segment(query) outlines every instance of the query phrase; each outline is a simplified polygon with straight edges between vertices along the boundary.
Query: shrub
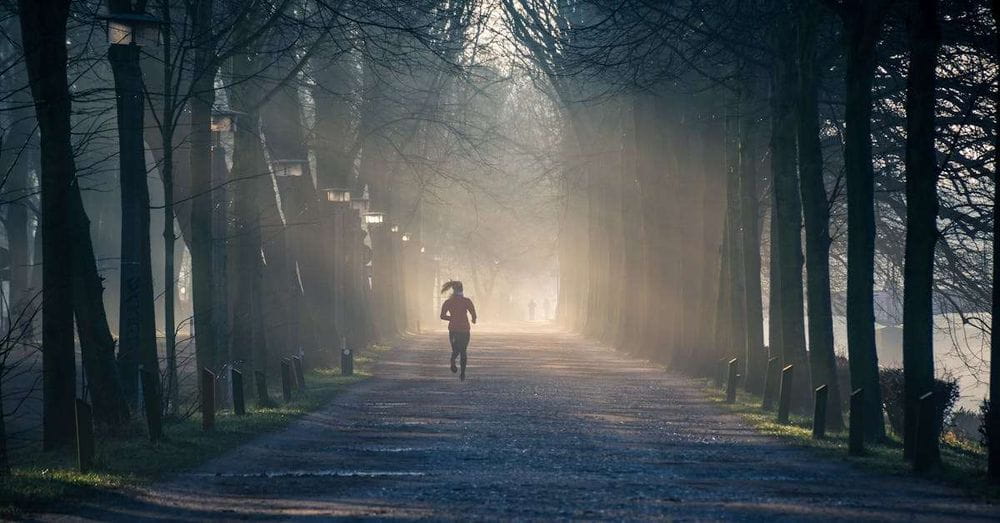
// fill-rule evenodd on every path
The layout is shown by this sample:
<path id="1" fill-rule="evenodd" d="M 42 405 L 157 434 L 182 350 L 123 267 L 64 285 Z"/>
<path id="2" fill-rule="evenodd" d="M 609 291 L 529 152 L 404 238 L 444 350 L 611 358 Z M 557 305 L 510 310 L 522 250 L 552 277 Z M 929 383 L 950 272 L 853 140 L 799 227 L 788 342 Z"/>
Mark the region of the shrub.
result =
<path id="1" fill-rule="evenodd" d="M 898 435 L 903 435 L 904 415 L 903 401 L 904 397 L 904 387 L 903 370 L 896 368 L 882 368 L 879 373 L 881 390 L 886 414 L 892 431 Z M 934 393 L 937 428 L 939 433 L 944 420 L 948 418 L 959 396 L 959 387 L 956 379 L 946 375 L 943 379 L 934 379 Z"/>
<path id="2" fill-rule="evenodd" d="M 980 437 L 981 421 L 980 415 L 975 412 L 963 408 L 959 408 L 954 411 L 948 424 L 949 428 L 958 438 L 973 442 L 980 442 Z"/>
<path id="3" fill-rule="evenodd" d="M 979 432 L 982 437 L 981 443 L 989 449 L 992 438 L 996 437 L 1000 437 L 1000 419 L 994 419 L 991 415 L 991 411 L 992 405 L 990 400 L 984 399 L 980 407 L 981 420 L 981 424 L 979 428 Z"/>

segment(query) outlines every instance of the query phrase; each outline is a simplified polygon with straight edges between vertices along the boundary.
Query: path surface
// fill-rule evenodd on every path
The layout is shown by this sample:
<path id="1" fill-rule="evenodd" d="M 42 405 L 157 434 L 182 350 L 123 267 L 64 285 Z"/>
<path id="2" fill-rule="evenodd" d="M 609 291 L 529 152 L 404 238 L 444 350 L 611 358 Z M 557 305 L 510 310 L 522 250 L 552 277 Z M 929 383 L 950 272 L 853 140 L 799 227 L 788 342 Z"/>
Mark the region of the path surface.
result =
<path id="1" fill-rule="evenodd" d="M 294 423 L 286 431 L 269 435 L 131 499 L 85 509 L 81 516 L 101 520 L 268 518 L 302 519 L 347 517 L 462 519 L 648 518 L 771 520 L 837 519 L 848 520 L 998 520 L 1000 507 L 976 504 L 949 489 L 909 478 L 875 476 L 841 462 L 819 460 L 807 450 L 792 448 L 757 433 L 704 399 L 701 383 L 675 376 L 572 335 L 549 332 L 502 334 L 476 331 L 470 349 L 469 380 L 461 382 L 449 372 L 443 334 L 423 335 L 386 355 L 376 377 L 354 388 L 326 408 Z"/>

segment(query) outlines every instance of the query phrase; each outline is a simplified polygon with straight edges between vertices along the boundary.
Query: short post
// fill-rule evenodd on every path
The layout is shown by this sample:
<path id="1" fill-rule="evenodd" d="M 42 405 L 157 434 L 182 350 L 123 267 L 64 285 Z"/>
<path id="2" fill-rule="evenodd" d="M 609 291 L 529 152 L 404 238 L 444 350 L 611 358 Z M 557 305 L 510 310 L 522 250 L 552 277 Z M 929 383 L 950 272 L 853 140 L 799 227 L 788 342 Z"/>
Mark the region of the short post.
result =
<path id="1" fill-rule="evenodd" d="M 728 361 L 728 370 L 726 394 L 726 403 L 735 403 L 738 371 L 738 358 L 733 358 Z"/>
<path id="2" fill-rule="evenodd" d="M 849 454 L 853 456 L 859 456 L 864 454 L 864 388 L 858 388 L 851 393 L 850 398 L 849 427 Z"/>
<path id="3" fill-rule="evenodd" d="M 202 423 L 202 427 L 204 431 L 210 431 L 214 429 L 216 400 L 215 395 L 215 376 L 213 372 L 207 368 L 203 368 L 201 374 L 202 396 L 201 401 Z"/>
<path id="4" fill-rule="evenodd" d="M 304 373 L 302 358 L 301 356 L 294 356 L 292 360 L 295 377 L 296 384 L 298 391 L 305 391 L 306 387 Z"/>
<path id="5" fill-rule="evenodd" d="M 242 372 L 234 368 L 231 368 L 231 389 L 233 400 L 233 405 L 234 413 L 239 416 L 246 415 L 244 391 L 244 385 Z"/>
<path id="6" fill-rule="evenodd" d="M 141 368 L 139 372 L 143 397 L 143 401 L 150 441 L 156 442 L 162 435 L 162 414 L 160 398 L 151 372 Z"/>
<path id="7" fill-rule="evenodd" d="M 282 392 L 284 402 L 289 403 L 292 398 L 292 382 L 290 362 L 288 358 L 283 358 L 281 361 L 281 370 Z"/>
<path id="8" fill-rule="evenodd" d="M 254 371 L 256 391 L 257 401 L 257 407 L 262 408 L 269 407 L 271 404 L 268 394 L 265 373 L 261 371 Z"/>
<path id="9" fill-rule="evenodd" d="M 913 460 L 914 470 L 918 472 L 923 472 L 933 468 L 938 461 L 938 457 L 931 447 L 926 446 L 925 442 L 932 441 L 937 438 L 937 427 L 938 423 L 933 392 L 926 392 L 918 398 L 916 432 Z"/>
<path id="10" fill-rule="evenodd" d="M 781 372 L 778 412 L 777 419 L 778 423 L 787 424 L 789 421 L 789 415 L 791 402 L 794 366 L 790 364 L 784 367 Z"/>
<path id="11" fill-rule="evenodd" d="M 768 359 L 765 375 L 765 379 L 762 402 L 762 409 L 771 410 L 774 405 L 774 399 L 777 388 L 780 368 L 779 360 L 776 356 Z"/>
<path id="12" fill-rule="evenodd" d="M 341 362 L 341 368 L 343 376 L 349 376 L 353 375 L 353 350 L 344 348 L 342 351 Z"/>
<path id="13" fill-rule="evenodd" d="M 94 460 L 95 449 L 94 432 L 92 410 L 91 405 L 80 399 L 75 399 L 75 406 L 76 439 L 78 455 L 78 468 L 81 473 L 87 473 L 92 469 Z"/>
<path id="14" fill-rule="evenodd" d="M 825 439 L 827 405 L 828 397 L 828 387 L 824 384 L 815 389 L 814 413 L 812 437 L 815 439 Z"/>

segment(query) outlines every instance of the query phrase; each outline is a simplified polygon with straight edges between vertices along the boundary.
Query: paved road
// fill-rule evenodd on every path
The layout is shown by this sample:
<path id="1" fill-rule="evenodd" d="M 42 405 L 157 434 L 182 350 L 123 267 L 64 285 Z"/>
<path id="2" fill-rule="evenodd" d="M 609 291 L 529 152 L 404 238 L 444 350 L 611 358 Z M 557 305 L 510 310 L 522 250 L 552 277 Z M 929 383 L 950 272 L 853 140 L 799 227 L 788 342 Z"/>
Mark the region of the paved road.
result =
<path id="1" fill-rule="evenodd" d="M 463 383 L 448 371 L 444 333 L 419 336 L 386 356 L 374 378 L 341 396 L 330 406 L 293 424 L 286 430 L 263 438 L 134 498 L 87 508 L 83 516 L 104 520 L 240 518 L 318 519 L 335 516 L 350 517 L 461 519 L 648 518 L 770 520 L 998 520 L 1000 508 L 973 503 L 951 489 L 907 478 L 877 476 L 761 436 L 705 400 L 701 384 L 628 358 L 590 341 L 540 328 L 541 332 L 494 333 L 478 330 L 471 345 L 469 378 Z"/>

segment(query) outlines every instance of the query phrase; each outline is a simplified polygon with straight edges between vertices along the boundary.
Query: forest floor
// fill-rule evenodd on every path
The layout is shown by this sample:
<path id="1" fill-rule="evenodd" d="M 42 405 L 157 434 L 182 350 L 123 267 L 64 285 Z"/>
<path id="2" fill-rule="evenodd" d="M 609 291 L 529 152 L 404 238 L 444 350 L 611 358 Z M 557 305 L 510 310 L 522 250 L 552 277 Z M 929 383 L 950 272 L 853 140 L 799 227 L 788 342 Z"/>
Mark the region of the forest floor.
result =
<path id="1" fill-rule="evenodd" d="M 375 377 L 351 387 L 326 406 L 291 423 L 286 429 L 258 438 L 195 469 L 149 487 L 103 497 L 73 508 L 73 514 L 39 514 L 40 520 L 92 520 L 314 519 L 340 517 L 464 519 L 617 519 L 862 520 L 1000 520 L 1000 506 L 978 502 L 954 488 L 912 477 L 875 472 L 762 433 L 708 396 L 703 381 L 680 377 L 582 338 L 537 325 L 532 332 L 478 329 L 471 340 L 469 378 L 463 382 L 450 372 L 444 333 L 423 334 L 384 355 L 376 367 Z"/>

